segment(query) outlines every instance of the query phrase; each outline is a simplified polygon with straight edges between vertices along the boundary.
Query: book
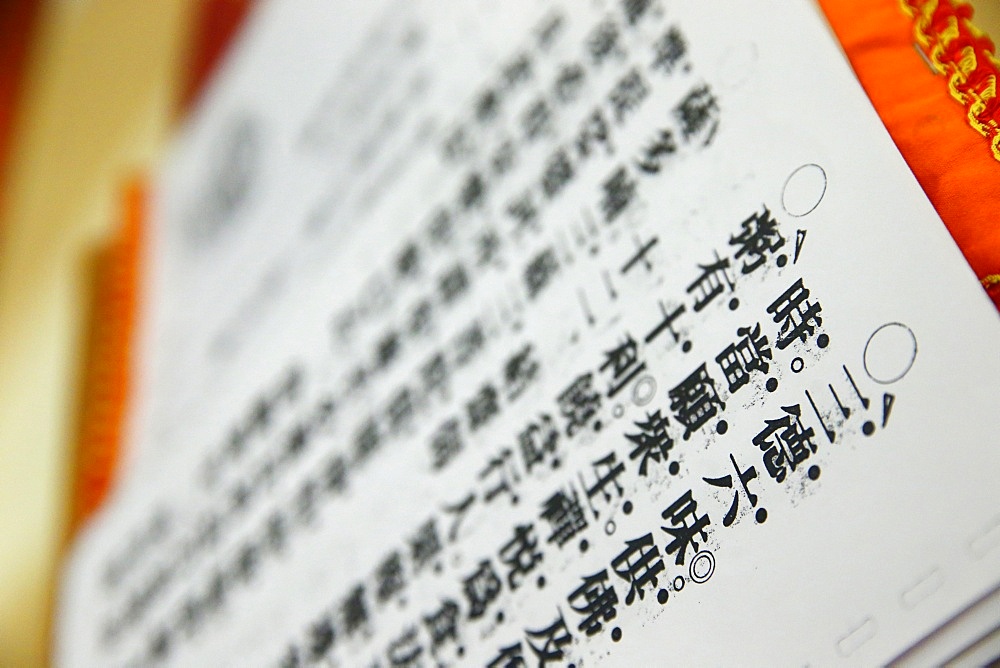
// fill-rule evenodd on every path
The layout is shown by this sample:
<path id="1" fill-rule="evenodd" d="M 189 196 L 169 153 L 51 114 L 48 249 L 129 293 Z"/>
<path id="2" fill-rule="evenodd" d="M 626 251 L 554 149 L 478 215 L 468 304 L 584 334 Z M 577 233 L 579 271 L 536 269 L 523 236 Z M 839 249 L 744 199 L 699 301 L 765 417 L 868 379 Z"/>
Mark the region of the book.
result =
<path id="1" fill-rule="evenodd" d="M 552 1 L 339 3 L 275 1 L 258 8 L 215 82 L 179 136 L 153 188 L 136 389 L 120 478 L 101 511 L 80 534 L 65 570 L 57 623 L 57 660 L 64 665 L 704 665 L 873 664 L 893 661 L 971 605 L 995 595 L 1000 571 L 1000 518 L 992 491 L 1000 460 L 990 436 L 997 432 L 998 316 L 890 139 L 812 2 L 697 3 L 638 0 L 571 4 Z"/>

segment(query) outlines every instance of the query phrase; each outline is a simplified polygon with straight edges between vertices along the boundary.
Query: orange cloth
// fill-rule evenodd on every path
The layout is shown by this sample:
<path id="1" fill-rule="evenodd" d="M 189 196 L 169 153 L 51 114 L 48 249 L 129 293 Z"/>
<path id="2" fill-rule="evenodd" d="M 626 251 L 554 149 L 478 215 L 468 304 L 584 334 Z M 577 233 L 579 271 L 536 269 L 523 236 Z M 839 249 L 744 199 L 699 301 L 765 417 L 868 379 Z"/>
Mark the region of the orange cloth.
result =
<path id="1" fill-rule="evenodd" d="M 898 0 L 819 0 L 859 79 L 899 149 L 977 275 L 983 282 L 995 303 L 1000 309 L 1000 280 L 992 283 L 990 276 L 1000 275 L 1000 225 L 997 218 L 1000 205 L 1000 163 L 994 158 L 989 140 L 972 128 L 965 108 L 950 96 L 947 78 L 933 72 L 916 47 L 913 23 Z"/>

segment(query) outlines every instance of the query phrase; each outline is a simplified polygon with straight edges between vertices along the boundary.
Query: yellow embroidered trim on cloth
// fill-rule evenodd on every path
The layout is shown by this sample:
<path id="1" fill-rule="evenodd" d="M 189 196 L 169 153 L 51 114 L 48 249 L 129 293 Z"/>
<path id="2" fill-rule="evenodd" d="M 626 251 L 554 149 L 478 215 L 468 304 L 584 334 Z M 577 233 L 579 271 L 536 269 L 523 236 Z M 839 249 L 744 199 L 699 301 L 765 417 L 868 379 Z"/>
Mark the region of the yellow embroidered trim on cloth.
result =
<path id="1" fill-rule="evenodd" d="M 997 81 L 1000 65 L 993 42 L 971 23 L 972 8 L 959 0 L 900 0 L 903 9 L 914 21 L 914 36 L 919 47 L 938 71 L 948 77 L 948 85 L 951 95 L 965 107 L 970 125 L 989 140 L 994 158 L 1000 161 L 1000 100 L 997 96 Z"/>

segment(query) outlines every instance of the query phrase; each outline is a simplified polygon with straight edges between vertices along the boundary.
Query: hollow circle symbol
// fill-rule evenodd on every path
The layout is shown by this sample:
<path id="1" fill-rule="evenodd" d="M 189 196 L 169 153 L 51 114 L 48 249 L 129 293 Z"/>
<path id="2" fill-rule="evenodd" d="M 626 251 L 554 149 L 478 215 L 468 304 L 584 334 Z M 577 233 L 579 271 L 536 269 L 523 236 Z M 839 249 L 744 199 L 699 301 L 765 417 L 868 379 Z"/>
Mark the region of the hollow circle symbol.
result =
<path id="1" fill-rule="evenodd" d="M 918 348 L 916 338 L 912 330 L 904 324 L 897 322 L 890 322 L 881 326 L 873 332 L 865 346 L 863 357 L 865 371 L 876 383 L 889 384 L 899 381 L 909 372 L 915 360 Z"/>
<path id="2" fill-rule="evenodd" d="M 616 531 L 616 524 L 613 520 L 609 520 L 605 525 L 605 533 L 610 536 Z"/>
<path id="3" fill-rule="evenodd" d="M 644 375 L 638 379 L 633 387 L 632 396 L 633 403 L 637 406 L 644 406 L 650 403 L 655 396 L 657 389 L 657 384 L 654 378 L 650 375 Z"/>
<path id="4" fill-rule="evenodd" d="M 827 187 L 827 176 L 823 168 L 816 164 L 810 163 L 799 167 L 789 176 L 784 185 L 782 193 L 782 205 L 786 212 L 793 217 L 802 217 L 815 210 L 824 197 Z"/>
<path id="5" fill-rule="evenodd" d="M 683 576 L 678 575 L 674 578 L 673 583 L 673 587 L 674 591 L 679 591 L 683 590 L 686 582 Z"/>
<path id="6" fill-rule="evenodd" d="M 703 550 L 695 554 L 689 566 L 689 575 L 692 581 L 698 584 L 701 584 L 708 581 L 714 573 L 715 567 L 715 560 L 714 555 L 709 551 Z"/>
<path id="7" fill-rule="evenodd" d="M 800 373 L 804 368 L 804 360 L 800 357 L 796 357 L 791 361 L 790 367 L 793 373 Z"/>

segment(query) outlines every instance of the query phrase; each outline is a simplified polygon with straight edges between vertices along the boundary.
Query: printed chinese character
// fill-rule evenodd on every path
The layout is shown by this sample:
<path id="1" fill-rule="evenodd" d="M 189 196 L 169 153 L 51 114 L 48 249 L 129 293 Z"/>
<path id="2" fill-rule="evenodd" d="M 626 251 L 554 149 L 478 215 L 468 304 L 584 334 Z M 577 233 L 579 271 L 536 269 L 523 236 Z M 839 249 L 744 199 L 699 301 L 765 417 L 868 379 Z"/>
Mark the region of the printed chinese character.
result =
<path id="1" fill-rule="evenodd" d="M 480 563 L 476 571 L 471 575 L 463 580 L 463 590 L 469 603 L 469 619 L 478 619 L 484 615 L 488 606 L 499 596 L 502 586 L 501 582 L 488 559 L 484 559 Z"/>
<path id="2" fill-rule="evenodd" d="M 761 213 L 754 213 L 741 223 L 742 231 L 734 236 L 730 237 L 729 245 L 738 247 L 733 259 L 744 258 L 742 269 L 742 274 L 750 274 L 765 264 L 768 255 L 772 254 L 784 246 L 785 240 L 780 234 L 777 228 L 777 222 L 773 217 L 766 205 Z M 779 260 L 779 266 L 783 263 Z"/>
<path id="3" fill-rule="evenodd" d="M 613 586 L 608 586 L 609 577 L 605 569 L 591 575 L 582 577 L 583 583 L 569 595 L 568 601 L 572 609 L 582 615 L 583 619 L 578 626 L 579 630 L 584 632 L 588 636 L 593 636 L 602 631 L 604 624 L 617 617 L 617 607 L 619 600 Z"/>
<path id="4" fill-rule="evenodd" d="M 598 411 L 601 404 L 601 395 L 592 388 L 592 382 L 593 378 L 591 373 L 585 373 L 574 380 L 572 384 L 560 393 L 557 399 L 561 415 L 566 418 L 567 423 L 565 433 L 570 438 L 581 429 L 585 428 Z"/>
<path id="5" fill-rule="evenodd" d="M 815 329 L 823 324 L 820 315 L 822 308 L 819 302 L 812 303 L 808 301 L 810 290 L 804 287 L 801 277 L 795 282 L 767 308 L 767 312 L 773 315 L 773 321 L 781 326 L 776 343 L 778 349 L 783 350 L 796 339 L 804 342 L 815 333 Z"/>
<path id="6" fill-rule="evenodd" d="M 707 541 L 705 528 L 710 522 L 708 514 L 697 516 L 697 502 L 693 499 L 691 490 L 688 490 L 665 510 L 661 514 L 662 519 L 669 521 L 671 526 L 661 526 L 662 530 L 669 534 L 672 538 L 671 542 L 666 546 L 666 552 L 669 556 L 676 552 L 675 565 L 684 565 L 687 548 L 691 545 L 696 553 L 700 549 L 696 539 L 699 535 L 702 541 Z"/>
<path id="7" fill-rule="evenodd" d="M 669 452 L 673 446 L 673 441 L 667 430 L 668 418 L 661 415 L 661 411 L 658 409 L 651 413 L 647 413 L 647 420 L 633 423 L 640 429 L 638 433 L 625 435 L 635 446 L 629 455 L 630 460 L 640 459 L 639 472 L 640 476 L 647 476 L 648 463 L 651 459 L 658 464 L 667 462 L 669 458 Z"/>
<path id="8" fill-rule="evenodd" d="M 601 372 L 610 369 L 612 377 L 607 394 L 609 398 L 614 397 L 619 392 L 640 373 L 646 369 L 646 363 L 639 361 L 637 344 L 630 334 L 626 333 L 624 342 L 612 349 L 604 352 L 605 360 L 600 368 Z"/>
<path id="9" fill-rule="evenodd" d="M 748 486 L 750 481 L 757 478 L 757 473 L 755 467 L 751 466 L 744 471 L 740 470 L 734 456 L 730 454 L 730 459 L 737 474 L 737 478 L 752 508 L 756 508 L 758 501 L 757 495 L 751 492 Z M 740 490 L 735 490 L 732 503 L 723 520 L 723 527 L 730 527 L 736 520 L 739 507 Z M 717 478 L 702 478 L 705 482 L 716 487 L 734 489 L 733 477 L 731 474 Z M 759 508 L 756 514 L 757 523 L 764 523 L 768 514 L 764 508 Z"/>
<path id="10" fill-rule="evenodd" d="M 574 170 L 567 151 L 563 148 L 558 148 L 547 160 L 541 180 L 542 191 L 547 198 L 552 199 L 571 181 L 574 175 Z"/>
<path id="11" fill-rule="evenodd" d="M 654 44 L 654 57 L 652 67 L 669 75 L 673 72 L 675 67 L 685 57 L 687 46 L 684 38 L 677 26 L 671 26 Z"/>
<path id="12" fill-rule="evenodd" d="M 729 345 L 716 357 L 716 361 L 722 370 L 728 384 L 730 393 L 734 393 L 749 382 L 750 373 L 756 371 L 765 375 L 769 370 L 770 366 L 768 360 L 772 359 L 772 352 L 766 336 L 761 334 L 761 328 L 759 322 L 752 327 L 742 327 L 737 329 L 737 335 L 743 337 L 734 343 Z"/>
<path id="13" fill-rule="evenodd" d="M 665 158 L 674 154 L 677 150 L 677 146 L 672 132 L 668 129 L 662 129 L 658 133 L 653 142 L 644 148 L 641 155 L 636 164 L 639 169 L 645 173 L 650 174 L 656 174 L 660 172 L 663 166 Z"/>
<path id="14" fill-rule="evenodd" d="M 715 97 L 707 85 L 701 85 L 691 91 L 675 108 L 674 113 L 681 127 L 681 132 L 686 142 L 697 136 L 704 135 L 703 145 L 707 146 L 713 139 L 719 124 L 719 108 Z"/>
<path id="15" fill-rule="evenodd" d="M 655 588 L 658 584 L 657 575 L 664 571 L 665 567 L 651 533 L 644 536 L 626 542 L 626 549 L 612 560 L 612 568 L 617 575 L 629 583 L 630 587 L 629 591 L 625 598 L 626 605 L 631 605 L 637 596 L 641 601 L 644 597 L 644 591 L 645 587 Z"/>
<path id="16" fill-rule="evenodd" d="M 616 122 L 620 124 L 629 115 L 637 109 L 648 96 L 650 91 L 649 87 L 638 68 L 633 68 L 616 83 L 607 96 Z"/>
<path id="17" fill-rule="evenodd" d="M 442 301 L 447 304 L 454 302 L 457 298 L 468 290 L 469 284 L 468 276 L 465 269 L 461 264 L 457 264 L 444 273 L 439 280 L 438 286 Z"/>
<path id="18" fill-rule="evenodd" d="M 547 102 L 543 99 L 537 99 L 526 109 L 521 118 L 521 122 L 522 130 L 526 139 L 530 141 L 534 140 L 543 135 L 547 135 L 552 133 L 552 112 Z"/>
<path id="19" fill-rule="evenodd" d="M 588 115 L 581 125 L 575 140 L 575 146 L 581 159 L 586 159 L 600 146 L 604 147 L 605 154 L 609 156 L 613 154 L 613 148 L 610 142 L 609 127 L 602 110 L 598 108 Z"/>
<path id="20" fill-rule="evenodd" d="M 717 414 L 718 408 L 725 409 L 725 403 L 721 401 L 716 391 L 713 379 L 709 376 L 703 363 L 690 376 L 668 392 L 671 403 L 671 408 L 677 420 L 685 429 L 683 439 L 688 440 L 693 432 L 704 425 Z"/>
<path id="21" fill-rule="evenodd" d="M 430 444 L 432 459 L 432 469 L 437 470 L 443 469 L 452 459 L 457 456 L 464 446 L 458 420 L 453 418 L 446 421 L 441 425 L 437 429 L 430 437 Z"/>
<path id="22" fill-rule="evenodd" d="M 524 280 L 529 298 L 533 299 L 550 283 L 552 278 L 559 271 L 559 263 L 554 250 L 551 246 L 540 252 L 529 262 L 524 271 Z"/>
<path id="23" fill-rule="evenodd" d="M 813 440 L 815 431 L 810 427 L 804 429 L 801 420 L 801 407 L 797 404 L 781 408 L 787 414 L 775 420 L 765 420 L 766 427 L 753 438 L 753 443 L 759 447 L 763 453 L 764 464 L 770 476 L 779 483 L 783 482 L 787 474 L 785 463 L 794 471 L 797 465 L 816 452 L 817 447 Z"/>
<path id="24" fill-rule="evenodd" d="M 685 289 L 688 294 L 696 293 L 693 307 L 695 312 L 700 312 L 718 296 L 725 291 L 725 285 L 732 292 L 734 285 L 728 274 L 730 264 L 728 259 L 720 259 L 716 252 L 716 261 L 707 265 L 698 265 L 703 273 Z"/>
<path id="25" fill-rule="evenodd" d="M 500 549 L 500 559 L 508 568 L 507 583 L 512 591 L 518 589 L 524 577 L 531 573 L 542 560 L 543 554 L 537 549 L 538 543 L 532 523 L 515 526 L 513 538 Z"/>
<path id="26" fill-rule="evenodd" d="M 610 19 L 607 19 L 598 24 L 587 37 L 586 46 L 593 63 L 599 65 L 609 58 L 622 56 L 625 52 L 620 43 L 621 34 L 617 23 Z"/>
<path id="27" fill-rule="evenodd" d="M 538 420 L 528 424 L 518 435 L 517 439 L 524 463 L 526 472 L 530 473 L 533 467 L 544 462 L 547 456 L 553 456 L 552 467 L 558 466 L 558 459 L 554 458 L 558 444 L 559 434 L 551 417 L 547 414 L 540 414 Z"/>
<path id="28" fill-rule="evenodd" d="M 504 448 L 497 457 L 491 458 L 484 469 L 478 475 L 479 480 L 485 480 L 491 477 L 495 479 L 496 483 L 484 492 L 484 501 L 489 502 L 498 495 L 502 493 L 510 494 L 512 504 L 518 503 L 518 497 L 514 493 L 513 486 L 521 480 L 512 461 L 513 451 L 509 448 Z"/>
<path id="29" fill-rule="evenodd" d="M 405 588 L 406 583 L 404 577 L 401 557 L 398 552 L 393 552 L 377 568 L 375 575 L 377 581 L 376 598 L 379 602 L 383 603 Z"/>
<path id="30" fill-rule="evenodd" d="M 594 484 L 586 488 L 588 500 L 592 501 L 594 497 L 600 494 L 606 503 L 610 503 L 613 499 L 622 497 L 623 489 L 617 479 L 625 470 L 624 464 L 617 461 L 615 453 L 611 452 L 604 457 L 592 463 L 593 472 L 597 478 Z M 591 503 L 591 509 L 596 516 L 600 515 Z M 609 484 L 613 490 L 609 489 Z"/>
<path id="31" fill-rule="evenodd" d="M 419 573 L 440 554 L 442 547 L 437 530 L 436 521 L 432 519 L 424 523 L 409 540 L 411 559 L 415 573 Z"/>
<path id="32" fill-rule="evenodd" d="M 549 523 L 551 532 L 547 542 L 554 542 L 561 548 L 575 536 L 588 527 L 588 523 L 583 508 L 580 503 L 575 488 L 569 493 L 559 490 L 544 502 L 541 517 Z"/>
<path id="33" fill-rule="evenodd" d="M 533 355 L 533 347 L 530 343 L 506 360 L 503 369 L 504 383 L 508 399 L 512 401 L 519 397 L 537 376 L 540 366 L 539 362 Z"/>
<path id="34" fill-rule="evenodd" d="M 625 167 L 619 167 L 603 182 L 603 195 L 600 205 L 605 221 L 609 223 L 618 218 L 621 214 L 636 197 L 637 183 L 629 174 Z"/>
<path id="35" fill-rule="evenodd" d="M 558 618 L 547 627 L 537 630 L 525 630 L 529 646 L 538 660 L 538 666 L 543 667 L 550 662 L 561 662 L 565 656 L 563 648 L 572 642 L 572 638 L 565 624 L 561 611 Z"/>
<path id="36" fill-rule="evenodd" d="M 342 621 L 341 627 L 346 635 L 351 636 L 359 629 L 367 624 L 369 616 L 366 604 L 364 598 L 364 590 L 363 586 L 359 585 L 353 588 L 342 603 L 340 609 L 340 613 Z"/>
<path id="37" fill-rule="evenodd" d="M 561 66 L 554 85 L 554 93 L 557 100 L 564 104 L 572 102 L 576 99 L 583 87 L 585 79 L 585 69 L 578 63 L 569 63 Z"/>
<path id="38" fill-rule="evenodd" d="M 466 405 L 470 431 L 474 432 L 482 427 L 494 418 L 500 411 L 497 391 L 490 383 L 482 386 L 479 390 Z"/>
<path id="39" fill-rule="evenodd" d="M 432 649 L 436 649 L 448 641 L 456 641 L 459 612 L 459 606 L 454 600 L 446 599 L 436 611 L 423 617 L 424 624 L 431 638 Z"/>
<path id="40" fill-rule="evenodd" d="M 419 659 L 425 649 L 419 644 L 417 627 L 410 627 L 402 635 L 391 642 L 387 649 L 386 655 L 390 666 L 397 668 L 415 668 L 421 664 Z"/>

